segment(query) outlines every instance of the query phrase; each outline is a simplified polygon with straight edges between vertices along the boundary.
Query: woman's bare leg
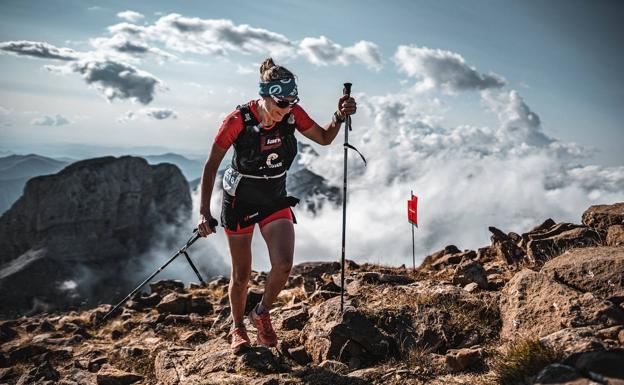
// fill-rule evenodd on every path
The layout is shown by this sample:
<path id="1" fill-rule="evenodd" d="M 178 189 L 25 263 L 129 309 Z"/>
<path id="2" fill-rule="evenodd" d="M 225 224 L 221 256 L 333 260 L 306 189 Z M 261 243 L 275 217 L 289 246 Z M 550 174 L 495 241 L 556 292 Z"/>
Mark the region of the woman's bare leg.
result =
<path id="1" fill-rule="evenodd" d="M 261 229 L 261 233 L 267 244 L 271 265 L 271 269 L 268 275 L 262 300 L 262 305 L 268 310 L 271 306 L 286 283 L 292 267 L 294 250 L 294 242 L 295 238 L 293 221 L 283 218 L 274 221 L 267 224 Z"/>
<path id="2" fill-rule="evenodd" d="M 228 292 L 232 316 L 235 327 L 243 326 L 244 313 L 247 295 L 247 290 L 251 272 L 251 244 L 253 233 L 247 234 L 231 234 L 227 235 L 231 256 L 231 275 Z"/>

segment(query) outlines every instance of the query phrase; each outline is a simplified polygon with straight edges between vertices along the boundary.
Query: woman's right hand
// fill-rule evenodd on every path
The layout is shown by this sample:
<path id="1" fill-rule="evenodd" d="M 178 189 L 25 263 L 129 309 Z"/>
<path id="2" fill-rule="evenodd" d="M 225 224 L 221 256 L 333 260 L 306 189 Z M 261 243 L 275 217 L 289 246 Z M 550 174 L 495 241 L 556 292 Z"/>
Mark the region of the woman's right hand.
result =
<path id="1" fill-rule="evenodd" d="M 215 233 L 215 229 L 213 229 L 210 225 L 210 223 L 213 219 L 209 212 L 207 215 L 200 214 L 198 224 L 197 226 L 198 232 L 202 237 L 206 237 L 211 234 Z"/>

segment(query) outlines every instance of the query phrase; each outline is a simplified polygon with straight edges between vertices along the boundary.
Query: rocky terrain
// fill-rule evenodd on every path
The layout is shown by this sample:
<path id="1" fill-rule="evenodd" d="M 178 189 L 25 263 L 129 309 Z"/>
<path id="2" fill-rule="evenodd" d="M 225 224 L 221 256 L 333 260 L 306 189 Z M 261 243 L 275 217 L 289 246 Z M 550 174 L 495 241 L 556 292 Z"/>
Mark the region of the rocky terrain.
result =
<path id="1" fill-rule="evenodd" d="M 70 306 L 84 304 L 96 305 L 129 288 L 135 282 L 125 282 L 125 273 L 132 260 L 147 251 L 162 224 L 175 226 L 188 222 L 192 204 L 187 182 L 177 167 L 170 164 L 149 165 L 143 158 L 126 156 L 117 158 L 111 157 L 95 158 L 74 163 L 55 174 L 36 177 L 28 180 L 23 194 L 0 219 L 0 315 L 22 314 L 30 310 L 34 312 L 50 309 L 66 309 Z"/>
<path id="2" fill-rule="evenodd" d="M 475 250 L 460 250 L 452 244 L 425 258 L 419 269 L 348 263 L 344 312 L 340 311 L 340 265 L 336 262 L 303 263 L 295 267 L 271 314 L 281 341 L 276 349 L 255 346 L 240 355 L 231 354 L 227 337 L 230 326 L 227 292 L 228 278 L 218 278 L 205 287 L 193 284 L 186 288 L 180 281 L 161 281 L 150 284 L 150 291 L 134 297 L 114 319 L 100 323 L 103 314 L 111 308 L 108 304 L 83 312 L 53 313 L 0 321 L 0 384 L 160 384 L 164 385 L 259 384 L 624 384 L 624 203 L 606 206 L 592 206 L 582 214 L 582 224 L 555 223 L 551 218 L 525 233 L 504 232 L 492 227 L 491 245 Z M 254 272 L 250 283 L 247 310 L 260 300 L 267 273 Z"/>

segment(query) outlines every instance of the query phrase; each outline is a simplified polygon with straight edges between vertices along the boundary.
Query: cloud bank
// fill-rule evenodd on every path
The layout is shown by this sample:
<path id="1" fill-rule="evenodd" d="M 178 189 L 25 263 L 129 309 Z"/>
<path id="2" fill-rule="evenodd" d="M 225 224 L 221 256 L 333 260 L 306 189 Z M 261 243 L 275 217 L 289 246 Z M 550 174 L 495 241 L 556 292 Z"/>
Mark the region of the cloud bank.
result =
<path id="1" fill-rule="evenodd" d="M 154 119 L 155 120 L 176 119 L 178 115 L 174 110 L 165 108 L 145 108 L 135 111 L 129 111 L 123 116 L 118 119 L 118 122 L 123 123 L 140 118 Z"/>
<path id="2" fill-rule="evenodd" d="M 494 88 L 499 88 L 505 85 L 505 79 L 496 74 L 483 74 L 467 64 L 462 56 L 453 52 L 410 45 L 400 45 L 394 56 L 394 60 L 400 71 L 419 80 L 415 88 L 420 91 L 426 91 L 436 89 L 451 93 L 475 90 L 484 90 Z"/>

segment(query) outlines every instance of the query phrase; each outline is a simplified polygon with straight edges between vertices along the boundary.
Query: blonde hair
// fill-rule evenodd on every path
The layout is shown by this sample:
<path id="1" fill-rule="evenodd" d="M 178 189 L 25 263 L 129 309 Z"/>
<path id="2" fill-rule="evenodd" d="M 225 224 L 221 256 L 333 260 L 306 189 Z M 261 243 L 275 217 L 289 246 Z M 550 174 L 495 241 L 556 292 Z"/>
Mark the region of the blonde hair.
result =
<path id="1" fill-rule="evenodd" d="M 296 76 L 289 70 L 284 67 L 276 65 L 271 57 L 267 57 L 262 63 L 260 67 L 260 77 L 261 81 L 265 82 L 290 78 L 296 78 Z"/>

